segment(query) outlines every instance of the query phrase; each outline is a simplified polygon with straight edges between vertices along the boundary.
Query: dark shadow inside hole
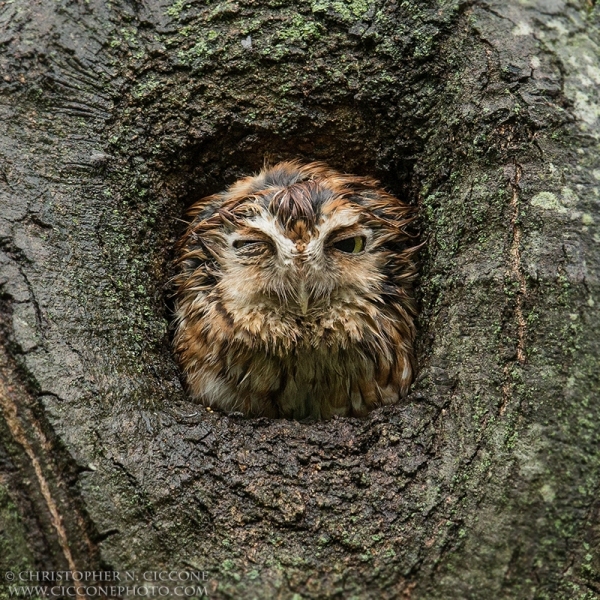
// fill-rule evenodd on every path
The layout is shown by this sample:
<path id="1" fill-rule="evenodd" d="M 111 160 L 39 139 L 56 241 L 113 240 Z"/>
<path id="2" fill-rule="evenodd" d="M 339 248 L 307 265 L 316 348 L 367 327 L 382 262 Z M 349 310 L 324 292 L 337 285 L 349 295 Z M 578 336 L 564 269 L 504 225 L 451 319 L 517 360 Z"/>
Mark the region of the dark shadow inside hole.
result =
<path id="1" fill-rule="evenodd" d="M 413 169 L 416 159 L 413 152 L 393 157 L 381 165 L 369 147 L 351 152 L 344 146 L 344 137 L 332 145 L 333 134 L 320 134 L 329 143 L 321 142 L 312 133 L 288 139 L 266 134 L 250 133 L 237 137 L 228 135 L 215 143 L 209 142 L 192 149 L 180 175 L 185 181 L 186 190 L 180 197 L 182 216 L 188 206 L 201 198 L 223 190 L 240 178 L 257 173 L 266 163 L 275 164 L 280 161 L 296 159 L 305 162 L 322 161 L 341 172 L 373 177 L 381 182 L 382 187 L 409 204 L 416 204 L 416 183 Z"/>

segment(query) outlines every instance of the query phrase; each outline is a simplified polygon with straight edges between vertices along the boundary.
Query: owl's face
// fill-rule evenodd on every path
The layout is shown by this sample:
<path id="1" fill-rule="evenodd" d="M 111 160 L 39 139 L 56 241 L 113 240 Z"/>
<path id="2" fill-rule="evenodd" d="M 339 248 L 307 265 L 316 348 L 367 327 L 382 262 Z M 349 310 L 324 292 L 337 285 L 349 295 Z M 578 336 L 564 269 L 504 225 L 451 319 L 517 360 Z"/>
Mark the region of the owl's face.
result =
<path id="1" fill-rule="evenodd" d="M 240 181 L 224 193 L 205 199 L 196 214 L 197 251 L 212 258 L 210 270 L 215 274 L 215 288 L 226 311 L 243 319 L 263 315 L 294 318 L 297 323 L 335 312 L 342 307 L 354 307 L 359 311 L 366 302 L 375 302 L 385 290 L 391 253 L 397 263 L 409 238 L 403 229 L 410 217 L 411 209 L 375 186 L 371 180 L 341 175 L 321 165 L 298 166 L 294 163 L 283 163 L 275 169 Z M 187 257 L 193 263 L 193 250 Z"/>
<path id="2" fill-rule="evenodd" d="M 335 415 L 363 415 L 376 406 L 393 403 L 406 394 L 414 373 L 412 347 L 415 331 L 411 286 L 416 270 L 412 257 L 416 248 L 405 230 L 414 210 L 379 188 L 374 180 L 341 174 L 319 163 L 304 165 L 289 161 L 264 170 L 259 175 L 242 179 L 222 193 L 202 199 L 191 208 L 192 221 L 180 243 L 179 274 L 175 280 L 177 286 L 175 347 L 191 395 L 208 405 L 227 410 L 240 410 L 249 415 L 325 418 Z"/>
<path id="3" fill-rule="evenodd" d="M 275 309 L 302 318 L 315 316 L 378 288 L 382 280 L 380 271 L 385 261 L 385 254 L 381 252 L 381 231 L 364 223 L 364 213 L 359 205 L 347 199 L 343 199 L 311 182 L 298 184 L 287 190 L 270 191 L 262 195 L 255 195 L 237 209 L 243 214 L 233 226 L 224 226 L 215 236 L 215 244 L 218 248 L 218 260 L 222 270 L 220 286 L 227 307 L 241 311 L 261 305 L 267 310 Z M 305 212 L 291 220 L 281 207 L 281 202 L 295 194 L 305 199 Z M 320 195 L 324 202 L 316 208 L 315 201 Z M 273 204 L 279 204 L 279 210 L 273 210 Z"/>

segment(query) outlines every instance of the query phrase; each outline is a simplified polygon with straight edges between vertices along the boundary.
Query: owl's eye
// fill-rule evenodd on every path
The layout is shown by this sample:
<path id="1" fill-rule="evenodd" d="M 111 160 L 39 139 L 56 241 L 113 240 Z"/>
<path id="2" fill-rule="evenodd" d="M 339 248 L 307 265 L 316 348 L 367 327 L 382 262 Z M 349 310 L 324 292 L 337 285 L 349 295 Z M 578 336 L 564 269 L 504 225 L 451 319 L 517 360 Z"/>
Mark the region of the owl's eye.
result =
<path id="1" fill-rule="evenodd" d="M 249 239 L 237 239 L 232 244 L 235 249 L 239 249 L 248 247 L 253 246 L 257 246 L 266 244 L 265 240 Z"/>
<path id="2" fill-rule="evenodd" d="M 345 253 L 357 254 L 363 251 L 365 246 L 366 238 L 363 236 L 355 236 L 349 238 L 343 239 L 336 242 L 333 245 L 334 248 Z"/>

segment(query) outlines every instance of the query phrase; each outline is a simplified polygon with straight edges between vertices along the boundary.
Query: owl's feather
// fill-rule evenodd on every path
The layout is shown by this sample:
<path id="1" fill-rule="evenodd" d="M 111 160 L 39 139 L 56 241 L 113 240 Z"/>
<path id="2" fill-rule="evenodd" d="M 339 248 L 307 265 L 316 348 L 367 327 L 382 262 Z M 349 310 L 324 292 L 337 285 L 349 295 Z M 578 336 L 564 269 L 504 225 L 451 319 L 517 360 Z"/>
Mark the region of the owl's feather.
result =
<path id="1" fill-rule="evenodd" d="M 414 209 L 381 189 L 373 179 L 342 174 L 321 163 L 284 162 L 263 170 L 260 174 L 242 179 L 223 192 L 197 201 L 188 212 L 192 220 L 179 245 L 178 274 L 176 278 L 176 327 L 174 344 L 191 396 L 211 407 L 256 416 L 321 419 L 337 415 L 362 416 L 376 407 L 396 402 L 407 393 L 415 371 L 413 352 L 415 306 L 411 289 L 416 274 L 414 238 L 404 229 L 414 217 Z"/>

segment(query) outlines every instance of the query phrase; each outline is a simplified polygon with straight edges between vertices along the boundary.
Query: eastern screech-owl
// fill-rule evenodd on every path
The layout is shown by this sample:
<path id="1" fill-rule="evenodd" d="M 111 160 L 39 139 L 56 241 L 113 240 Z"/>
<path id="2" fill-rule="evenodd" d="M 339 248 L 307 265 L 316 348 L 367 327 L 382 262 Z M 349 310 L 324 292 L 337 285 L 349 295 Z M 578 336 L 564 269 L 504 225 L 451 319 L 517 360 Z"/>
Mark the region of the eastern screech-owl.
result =
<path id="1" fill-rule="evenodd" d="M 326 419 L 334 415 L 363 416 L 375 407 L 394 403 L 407 393 L 415 368 L 413 354 L 415 305 L 410 291 L 417 271 L 413 259 L 416 247 L 405 227 L 412 220 L 414 209 L 382 190 L 373 179 L 340 173 L 321 163 L 283 162 L 236 182 L 224 192 L 198 200 L 189 211 L 192 221 L 179 244 L 179 273 L 176 277 L 176 326 L 174 345 L 192 397 L 209 406 L 227 411 L 240 411 L 249 416 Z"/>

